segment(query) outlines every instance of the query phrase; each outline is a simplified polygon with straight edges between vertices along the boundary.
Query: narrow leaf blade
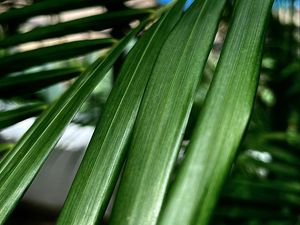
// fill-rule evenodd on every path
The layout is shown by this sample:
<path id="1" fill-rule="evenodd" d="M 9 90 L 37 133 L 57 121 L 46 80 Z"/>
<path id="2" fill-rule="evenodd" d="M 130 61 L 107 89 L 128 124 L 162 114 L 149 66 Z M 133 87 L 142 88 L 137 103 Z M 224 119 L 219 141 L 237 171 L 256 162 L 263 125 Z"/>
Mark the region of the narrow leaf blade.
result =
<path id="1" fill-rule="evenodd" d="M 149 80 L 138 115 L 135 127 L 128 157 L 113 210 L 110 225 L 152 225 L 156 224 L 169 179 L 180 145 L 189 114 L 192 105 L 196 87 L 199 81 L 217 30 L 219 20 L 225 1 L 213 0 L 202 1 L 196 1 L 183 16 L 169 36 L 161 50 L 152 74 Z"/>
<path id="2" fill-rule="evenodd" d="M 115 61 L 120 55 L 129 42 L 145 24 L 144 22 L 129 34 L 116 45 L 104 60 L 99 59 L 81 76 L 76 81 L 63 95 L 60 99 L 45 112 L 33 125 L 16 145 L 12 151 L 10 151 L 0 163 L 0 224 L 4 224 L 6 219 L 40 168 L 61 135 L 64 129 L 91 92 L 107 73 Z"/>
<path id="3" fill-rule="evenodd" d="M 166 38 L 166 34 L 170 32 L 180 17 L 185 0 L 182 0 L 176 5 L 142 36 L 135 46 L 128 55 L 106 104 L 104 111 L 98 123 L 94 134 L 74 181 L 58 221 L 58 225 L 66 224 L 71 225 L 83 224 L 88 225 L 96 224 L 103 215 L 115 185 L 125 158 L 126 152 L 126 145 L 132 130 L 143 95 L 159 51 Z"/>
<path id="4" fill-rule="evenodd" d="M 44 63 L 51 62 L 83 55 L 87 53 L 102 49 L 113 45 L 116 41 L 110 38 L 106 38 L 104 39 L 85 40 L 79 41 L 75 41 L 37 49 L 6 56 L 0 58 L 0 66 L 2 69 L 0 75 L 1 76 L 14 72 L 26 69 L 30 67 L 40 65 Z"/>
<path id="5" fill-rule="evenodd" d="M 18 108 L 6 111 L 0 112 L 0 129 L 2 129 L 9 126 L 21 121 L 30 117 L 39 115 L 41 112 L 45 110 L 47 106 L 45 104 L 37 103 L 35 104 L 31 104 L 24 106 L 18 107 Z"/>
<path id="6" fill-rule="evenodd" d="M 183 225 L 203 225 L 208 224 L 209 219 L 222 185 L 231 166 L 236 151 L 245 129 L 251 112 L 258 81 L 266 22 L 270 11 L 272 0 L 261 1 L 257 0 L 250 1 L 246 0 L 238 0 L 232 20 L 232 24 L 226 39 L 224 48 L 221 55 L 212 84 L 197 123 L 182 166 L 168 196 L 164 210 L 162 212 L 159 225 Z"/>
<path id="7" fill-rule="evenodd" d="M 0 94 L 1 98 L 6 98 L 28 94 L 33 93 L 56 83 L 67 80 L 73 78 L 77 76 L 83 72 L 83 68 L 79 68 L 73 67 L 75 68 L 70 68 L 56 69 L 38 72 L 18 75 L 19 76 L 10 76 L 0 79 Z"/>
<path id="8" fill-rule="evenodd" d="M 107 29 L 117 25 L 127 24 L 134 19 L 141 19 L 145 17 L 149 14 L 150 10 L 143 10 L 130 9 L 121 11 L 113 12 L 109 12 L 98 15 L 82 18 L 66 22 L 56 24 L 38 28 L 28 32 L 6 37 L 6 38 L 0 41 L 0 48 L 5 48 L 16 45 L 28 42 L 57 37 L 92 30 L 98 30 L 96 31 Z"/>
<path id="9" fill-rule="evenodd" d="M 6 12 L 0 14 L 0 23 L 9 23 L 19 21 L 23 21 L 31 17 L 39 15 L 51 14 L 58 13 L 63 11 L 92 6 L 96 5 L 100 5 L 101 2 L 105 3 L 105 0 L 100 1 L 96 0 L 44 0 L 46 1 L 41 1 L 25 7 L 17 9 L 12 9 Z"/>

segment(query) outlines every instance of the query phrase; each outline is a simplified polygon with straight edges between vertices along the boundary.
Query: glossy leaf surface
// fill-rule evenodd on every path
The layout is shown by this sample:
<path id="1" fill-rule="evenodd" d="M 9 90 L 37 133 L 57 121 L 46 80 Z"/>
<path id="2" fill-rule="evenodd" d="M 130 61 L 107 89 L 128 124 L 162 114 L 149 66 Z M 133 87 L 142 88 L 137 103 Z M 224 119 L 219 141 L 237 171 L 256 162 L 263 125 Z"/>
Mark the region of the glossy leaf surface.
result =
<path id="1" fill-rule="evenodd" d="M 85 225 L 97 224 L 98 219 L 102 217 L 107 206 L 110 197 L 123 164 L 127 148 L 126 148 L 142 99 L 147 84 L 157 57 L 162 45 L 166 39 L 166 34 L 170 32 L 180 17 L 184 2 L 182 0 L 146 32 L 136 44 L 127 57 L 112 91 L 107 101 L 105 109 L 96 128 L 95 132 L 86 153 L 61 214 L 57 224 L 87 224 Z M 83 210 L 86 213 L 82 214 Z"/>
<path id="2" fill-rule="evenodd" d="M 236 4 L 229 32 L 226 38 L 224 47 L 221 54 L 212 83 L 187 150 L 186 156 L 181 167 L 167 199 L 165 207 L 161 215 L 159 225 L 183 225 L 203 225 L 208 224 L 213 208 L 218 198 L 219 192 L 232 164 L 237 149 L 249 119 L 258 83 L 266 23 L 270 13 L 270 9 L 272 4 L 271 0 L 264 1 L 256 0 L 252 1 L 244 0 L 238 0 Z"/>
<path id="3" fill-rule="evenodd" d="M 194 97 L 196 87 L 199 81 L 217 30 L 219 20 L 225 1 L 204 1 L 200 0 L 195 2 L 196 3 L 187 10 L 167 39 L 159 55 L 145 92 L 134 130 L 133 137 L 130 145 L 129 155 L 125 167 L 115 205 L 113 209 L 110 224 L 115 225 L 121 224 L 126 225 L 155 225 L 162 203 L 173 166 L 179 149 Z"/>

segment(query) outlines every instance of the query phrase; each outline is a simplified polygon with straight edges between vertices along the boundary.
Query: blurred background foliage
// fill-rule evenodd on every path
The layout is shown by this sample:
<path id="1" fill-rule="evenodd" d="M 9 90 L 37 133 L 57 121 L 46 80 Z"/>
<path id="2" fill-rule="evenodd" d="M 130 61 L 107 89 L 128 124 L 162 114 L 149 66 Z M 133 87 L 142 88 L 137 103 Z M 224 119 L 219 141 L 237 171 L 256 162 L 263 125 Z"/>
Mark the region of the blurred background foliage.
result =
<path id="1" fill-rule="evenodd" d="M 230 175 L 224 187 L 211 223 L 218 225 L 295 225 L 300 224 L 300 100 L 300 0 L 275 0 L 265 46 L 259 86 L 251 120 Z M 157 1 L 138 0 L 125 2 L 116 0 L 11 0 L 1 0 L 0 11 L 1 34 L 0 47 L 0 129 L 2 130 L 28 118 L 37 116 L 63 93 L 80 73 L 99 57 L 103 56 L 116 39 L 120 39 L 132 27 L 136 25 L 136 20 L 147 16 L 150 10 L 168 1 Z M 198 89 L 185 137 L 185 144 L 189 141 L 190 133 L 200 110 L 211 80 L 227 29 L 232 9 L 231 1 L 228 1 L 227 7 L 222 19 L 216 39 L 205 70 L 205 76 Z M 124 58 L 125 53 L 117 61 L 105 80 L 98 86 L 72 121 L 80 127 L 94 126 L 112 87 Z M 7 224 L 32 224 L 53 224 L 58 214 L 59 208 L 51 209 L 37 205 L 27 199 L 21 202 L 12 215 Z M 16 140 L 9 139 L 0 131 L 0 157 L 12 148 Z"/>

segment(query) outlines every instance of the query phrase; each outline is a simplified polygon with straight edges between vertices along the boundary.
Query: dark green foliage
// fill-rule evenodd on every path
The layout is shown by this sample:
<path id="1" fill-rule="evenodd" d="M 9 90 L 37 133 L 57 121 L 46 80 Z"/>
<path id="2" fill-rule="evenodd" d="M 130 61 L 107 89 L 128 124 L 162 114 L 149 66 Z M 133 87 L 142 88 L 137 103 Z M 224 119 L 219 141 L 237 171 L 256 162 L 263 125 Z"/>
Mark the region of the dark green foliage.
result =
<path id="1" fill-rule="evenodd" d="M 62 81 L 68 80 L 77 76 L 83 71 L 83 68 L 79 68 L 73 67 L 75 68 L 67 68 L 59 69 L 45 70 L 40 72 L 28 73 L 15 76 L 10 76 L 0 79 L 0 95 L 2 98 L 6 98 L 28 94 L 30 94 L 49 86 Z"/>
<path id="2" fill-rule="evenodd" d="M 9 10 L 0 14 L 1 33 L 0 48 L 0 102 L 3 109 L 0 113 L 0 130 L 33 116 L 39 117 L 18 143 L 0 139 L 0 224 L 9 224 L 18 218 L 13 212 L 25 192 L 70 122 L 96 124 L 96 128 L 63 207 L 55 216 L 59 225 L 94 225 L 98 224 L 127 225 L 298 225 L 300 202 L 300 133 L 300 89 L 299 28 L 292 23 L 284 24 L 276 16 L 276 7 L 269 23 L 272 0 L 196 0 L 189 9 L 182 10 L 186 0 L 180 0 L 164 7 L 137 9 L 120 0 L 37 0 L 22 8 Z M 18 32 L 25 22 L 36 16 L 43 15 L 51 17 L 65 11 L 102 5 L 106 11 L 100 14 L 36 28 L 24 33 Z M 92 31 L 105 31 L 105 38 L 73 41 L 21 52 L 21 44 Z M 45 88 L 53 92 L 52 85 L 62 83 L 64 87 L 57 95 L 58 99 L 45 99 Z M 114 189 L 117 193 L 113 208 L 106 210 Z M 101 86 L 104 77 L 111 78 L 106 87 Z M 84 123 L 80 119 L 80 114 L 84 112 L 88 119 Z M 18 106 L 13 109 L 4 108 L 11 102 Z M 36 212 L 29 223 L 42 216 Z M 135 45 L 129 52 L 129 44 Z M 79 116 L 73 119 L 78 111 Z"/>
<path id="3" fill-rule="evenodd" d="M 0 76 L 4 76 L 8 73 L 10 73 L 26 69 L 43 63 L 56 61 L 73 57 L 80 56 L 87 53 L 111 46 L 116 40 L 108 38 L 106 39 L 101 39 L 89 40 L 77 41 L 46 47 L 41 48 L 19 53 L 14 54 L 6 56 L 0 58 L 0 67 L 2 68 Z"/>

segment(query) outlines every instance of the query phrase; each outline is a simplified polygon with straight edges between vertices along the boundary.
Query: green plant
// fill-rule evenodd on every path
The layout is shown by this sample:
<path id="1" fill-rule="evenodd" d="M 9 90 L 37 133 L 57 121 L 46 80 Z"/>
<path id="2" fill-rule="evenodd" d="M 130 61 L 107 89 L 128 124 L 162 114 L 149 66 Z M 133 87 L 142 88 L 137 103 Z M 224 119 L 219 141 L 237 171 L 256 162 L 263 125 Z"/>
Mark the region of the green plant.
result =
<path id="1" fill-rule="evenodd" d="M 165 7 L 149 9 L 139 9 L 127 8 L 122 1 L 89 1 L 43 0 L 20 9 L 10 10 L 0 15 L 0 20 L 7 36 L 0 41 L 0 47 L 5 48 L 1 57 L 0 92 L 2 99 L 20 102 L 26 106 L 0 113 L 0 129 L 43 111 L 34 124 L 14 146 L 5 144 L 0 146 L 0 153 L 6 152 L 0 162 L 0 224 L 4 224 L 52 150 L 65 129 L 96 87 L 112 68 L 115 80 L 108 98 L 105 102 L 93 136 L 76 176 L 64 206 L 57 220 L 57 225 L 100 224 L 119 177 L 120 183 L 109 223 L 113 225 L 195 225 L 239 223 L 244 224 L 296 224 L 299 214 L 296 209 L 300 204 L 298 161 L 299 151 L 299 108 L 295 107 L 288 113 L 293 127 L 285 126 L 279 130 L 262 117 L 268 112 L 272 118 L 272 100 L 267 99 L 267 104 L 260 102 L 254 104 L 256 92 L 263 101 L 268 89 L 266 85 L 259 85 L 259 74 L 277 70 L 276 66 L 261 66 L 264 42 L 273 0 L 235 0 L 233 13 L 230 3 L 223 0 L 197 0 L 184 12 L 185 0 L 180 0 Z M 34 29 L 26 33 L 19 33 L 15 28 L 19 26 L 21 21 L 36 15 L 56 13 L 70 9 L 98 5 L 105 5 L 108 11 L 102 14 Z M 8 47 L 29 42 L 81 32 L 88 29 L 102 30 L 112 28 L 111 37 L 98 39 L 77 41 L 11 54 Z M 33 66 L 82 55 L 102 48 L 109 49 L 98 54 L 98 59 L 90 65 L 75 66 L 70 62 L 63 62 L 59 68 L 29 70 Z M 209 58 L 221 18 L 224 23 L 229 17 L 231 22 L 216 67 Z M 56 101 L 49 103 L 35 91 L 74 77 L 78 77 Z M 299 70 L 299 64 L 296 59 L 294 64 L 280 70 L 284 75 L 277 79 L 300 79 L 295 75 Z M 258 209 L 253 205 L 238 209 L 234 202 L 273 204 L 279 218 L 272 217 L 272 205 L 265 209 Z M 252 156 L 258 152 L 250 149 L 262 149 L 272 157 L 271 162 L 265 162 Z M 123 52 L 133 40 L 137 41 L 127 55 Z M 280 193 L 284 192 L 278 200 L 273 200 L 269 193 Z M 264 176 L 256 173 L 263 168 L 273 176 Z M 135 19 L 140 23 L 132 29 L 128 24 Z M 296 96 L 300 89 L 296 86 L 292 88 L 292 96 Z M 179 150 L 185 153 L 183 159 L 178 159 Z M 257 201 L 253 192 L 262 194 Z M 197 97 L 200 91 L 204 96 L 200 101 Z M 274 78 L 274 91 L 279 81 Z M 285 181 L 288 174 L 293 182 Z M 271 56 L 278 56 L 267 49 Z M 281 61 L 277 66 L 285 67 Z M 249 125 L 252 110 L 253 115 Z"/>

